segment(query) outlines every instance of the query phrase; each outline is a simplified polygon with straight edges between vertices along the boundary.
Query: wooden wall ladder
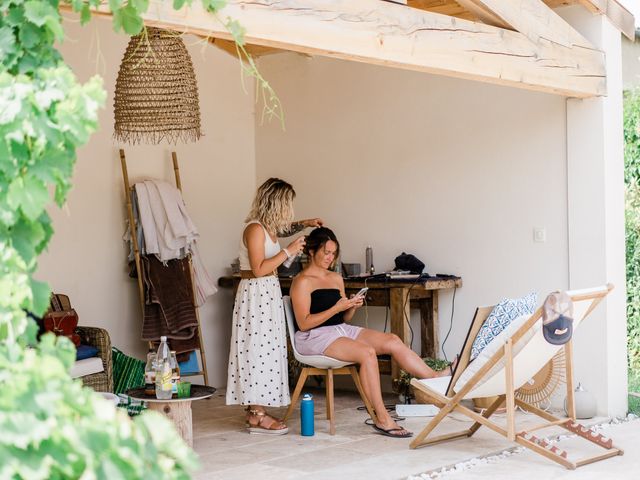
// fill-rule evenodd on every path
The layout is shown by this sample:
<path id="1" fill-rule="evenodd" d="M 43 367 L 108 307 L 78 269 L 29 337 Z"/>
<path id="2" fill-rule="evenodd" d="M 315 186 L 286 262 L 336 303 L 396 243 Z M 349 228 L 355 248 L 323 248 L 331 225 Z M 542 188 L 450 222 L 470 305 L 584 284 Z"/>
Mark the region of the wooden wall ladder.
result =
<path id="1" fill-rule="evenodd" d="M 127 208 L 129 221 L 131 240 L 133 247 L 136 269 L 141 310 L 143 318 L 145 310 L 144 290 L 141 266 L 140 252 L 139 250 L 131 197 L 134 187 L 129 181 L 126 159 L 124 149 L 119 149 L 124 185 L 125 199 Z M 189 253 L 189 268 L 192 284 L 192 294 L 196 317 L 198 324 L 197 333 L 201 364 L 201 369 L 196 372 L 181 374 L 182 377 L 193 376 L 203 376 L 205 385 L 209 385 L 205 353 L 199 313 L 199 309 L 196 302 L 195 291 L 195 280 L 191 255 Z M 172 153 L 172 159 L 176 186 L 182 194 L 182 189 L 177 154 L 174 150 Z M 149 342 L 150 347 L 153 342 Z"/>

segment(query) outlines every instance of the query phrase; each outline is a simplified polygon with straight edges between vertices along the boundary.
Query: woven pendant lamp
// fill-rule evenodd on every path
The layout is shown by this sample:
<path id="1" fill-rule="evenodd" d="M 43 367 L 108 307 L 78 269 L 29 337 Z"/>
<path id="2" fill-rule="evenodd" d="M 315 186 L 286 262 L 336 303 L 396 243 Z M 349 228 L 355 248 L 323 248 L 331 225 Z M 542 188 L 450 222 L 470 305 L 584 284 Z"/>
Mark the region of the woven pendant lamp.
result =
<path id="1" fill-rule="evenodd" d="M 163 139 L 171 143 L 198 141 L 201 135 L 199 100 L 197 84 L 191 58 L 180 36 L 172 32 L 154 27 L 148 27 L 142 33 L 131 38 L 121 63 L 116 82 L 114 105 L 114 138 L 119 141 L 132 144 L 143 143 L 159 144 Z"/>

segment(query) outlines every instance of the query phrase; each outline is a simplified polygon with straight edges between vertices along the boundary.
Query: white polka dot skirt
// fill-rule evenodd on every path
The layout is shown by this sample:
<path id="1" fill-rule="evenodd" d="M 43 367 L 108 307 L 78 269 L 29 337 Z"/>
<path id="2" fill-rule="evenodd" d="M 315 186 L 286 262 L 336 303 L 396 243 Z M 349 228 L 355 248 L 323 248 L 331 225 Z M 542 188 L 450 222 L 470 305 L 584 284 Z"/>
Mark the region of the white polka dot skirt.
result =
<path id="1" fill-rule="evenodd" d="M 274 406 L 287 406 L 290 402 L 288 375 L 286 335 L 286 326 L 280 284 L 275 275 L 253 279 L 241 279 L 237 292 L 233 313 L 233 320 L 229 359 L 226 399 L 227 404 Z"/>

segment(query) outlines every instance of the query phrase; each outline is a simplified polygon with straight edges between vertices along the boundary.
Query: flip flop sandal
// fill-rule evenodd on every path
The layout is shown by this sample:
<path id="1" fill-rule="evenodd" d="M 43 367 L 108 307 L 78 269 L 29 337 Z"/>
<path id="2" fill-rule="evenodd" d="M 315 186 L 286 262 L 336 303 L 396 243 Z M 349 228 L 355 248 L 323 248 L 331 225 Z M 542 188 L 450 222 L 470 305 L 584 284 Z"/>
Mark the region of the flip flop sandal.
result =
<path id="1" fill-rule="evenodd" d="M 282 422 L 272 417 L 273 421 L 269 426 L 262 426 L 264 419 L 269 415 L 264 412 L 257 411 L 253 410 L 249 410 L 250 415 L 259 417 L 258 423 L 255 425 L 250 424 L 250 422 L 246 422 L 247 429 L 250 434 L 277 435 L 282 435 L 287 434 L 289 430 L 288 427 L 280 428 L 271 428 L 280 424 Z"/>
<path id="2" fill-rule="evenodd" d="M 413 436 L 413 433 L 405 430 L 405 429 L 400 427 L 385 429 L 374 424 L 373 427 L 380 435 L 396 438 L 408 438 Z M 404 430 L 404 433 L 399 434 L 395 434 L 392 432 L 400 432 Z"/>

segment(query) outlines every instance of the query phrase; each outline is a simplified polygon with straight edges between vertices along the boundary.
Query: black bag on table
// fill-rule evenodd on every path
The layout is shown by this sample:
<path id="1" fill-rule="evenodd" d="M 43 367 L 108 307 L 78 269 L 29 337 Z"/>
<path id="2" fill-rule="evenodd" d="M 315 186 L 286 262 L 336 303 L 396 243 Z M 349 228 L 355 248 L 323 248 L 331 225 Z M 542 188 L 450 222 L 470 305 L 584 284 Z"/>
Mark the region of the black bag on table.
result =
<path id="1" fill-rule="evenodd" d="M 412 254 L 408 254 L 404 252 L 395 258 L 395 266 L 396 270 L 405 270 L 415 274 L 422 274 L 425 267 L 425 264 Z"/>

